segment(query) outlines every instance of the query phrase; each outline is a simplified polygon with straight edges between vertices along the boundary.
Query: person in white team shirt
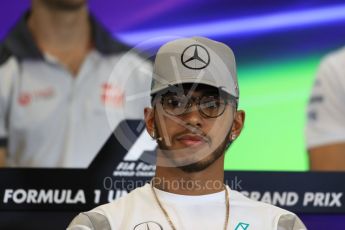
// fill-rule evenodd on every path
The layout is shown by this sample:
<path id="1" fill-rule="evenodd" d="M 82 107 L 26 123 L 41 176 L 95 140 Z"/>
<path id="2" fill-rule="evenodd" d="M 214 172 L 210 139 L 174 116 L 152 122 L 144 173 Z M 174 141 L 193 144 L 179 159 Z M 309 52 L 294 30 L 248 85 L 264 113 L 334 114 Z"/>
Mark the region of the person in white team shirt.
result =
<path id="1" fill-rule="evenodd" d="M 0 43 L 0 167 L 84 168 L 88 167 L 118 124 L 125 119 L 142 119 L 142 110 L 149 104 L 150 98 L 133 99 L 132 95 L 150 90 L 150 73 L 152 68 L 151 63 L 135 49 L 131 48 L 115 39 L 89 11 L 87 0 L 32 0 L 31 7 L 21 18 Z M 108 111 L 113 114 L 111 122 L 108 121 Z"/>
<path id="2" fill-rule="evenodd" d="M 147 132 L 158 142 L 156 175 L 151 182 L 134 190 L 127 195 L 112 202 L 98 207 L 88 212 L 80 213 L 70 224 L 67 230 L 106 229 L 136 230 L 147 229 L 154 230 L 189 229 L 282 230 L 305 230 L 306 228 L 297 216 L 290 212 L 268 204 L 251 200 L 224 184 L 224 152 L 239 135 L 244 125 L 245 112 L 237 109 L 239 94 L 237 81 L 235 60 L 232 50 L 225 44 L 201 37 L 193 37 L 174 40 L 162 46 L 159 50 L 155 60 L 151 92 L 152 100 L 152 108 L 145 108 L 145 119 Z"/>
<path id="3" fill-rule="evenodd" d="M 345 67 L 344 63 L 345 57 L 345 47 L 344 47 L 325 56 L 321 61 L 312 90 L 307 110 L 307 121 L 305 129 L 306 145 L 310 159 L 310 169 L 314 171 L 345 171 L 345 107 L 344 103 L 345 95 L 345 83 L 344 79 Z"/>

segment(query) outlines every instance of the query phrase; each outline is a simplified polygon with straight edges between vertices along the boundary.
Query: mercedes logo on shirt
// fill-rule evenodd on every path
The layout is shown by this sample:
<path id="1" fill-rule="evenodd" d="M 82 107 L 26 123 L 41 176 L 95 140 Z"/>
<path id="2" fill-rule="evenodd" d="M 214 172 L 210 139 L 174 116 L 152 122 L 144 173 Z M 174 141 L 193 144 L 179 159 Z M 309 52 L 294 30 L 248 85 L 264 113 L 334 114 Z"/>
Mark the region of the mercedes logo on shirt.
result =
<path id="1" fill-rule="evenodd" d="M 144 222 L 136 225 L 133 229 L 134 230 L 163 230 L 162 226 L 158 223 L 153 221 L 146 221 L 148 222 Z"/>
<path id="2" fill-rule="evenodd" d="M 210 57 L 209 53 L 206 48 L 202 46 L 197 44 L 195 44 L 188 46 L 182 53 L 181 57 L 181 61 L 184 66 L 190 69 L 194 69 L 197 70 L 202 69 L 207 67 L 210 62 Z"/>

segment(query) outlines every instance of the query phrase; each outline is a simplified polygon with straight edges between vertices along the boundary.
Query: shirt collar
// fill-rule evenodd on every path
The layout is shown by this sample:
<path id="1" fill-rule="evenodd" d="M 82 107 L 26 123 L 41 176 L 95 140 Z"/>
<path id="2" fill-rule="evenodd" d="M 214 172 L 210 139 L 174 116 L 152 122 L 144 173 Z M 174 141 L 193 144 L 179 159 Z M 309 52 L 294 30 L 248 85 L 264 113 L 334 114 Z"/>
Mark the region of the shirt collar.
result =
<path id="1" fill-rule="evenodd" d="M 7 50 L 13 55 L 20 59 L 43 59 L 43 55 L 36 44 L 31 33 L 28 28 L 27 23 L 27 19 L 30 13 L 29 11 L 24 14 L 11 30 L 4 40 L 3 46 Z M 109 55 L 122 52 L 129 50 L 129 47 L 122 43 L 114 39 L 104 27 L 90 14 L 90 19 L 92 35 L 93 40 L 96 50 L 105 55 Z"/>

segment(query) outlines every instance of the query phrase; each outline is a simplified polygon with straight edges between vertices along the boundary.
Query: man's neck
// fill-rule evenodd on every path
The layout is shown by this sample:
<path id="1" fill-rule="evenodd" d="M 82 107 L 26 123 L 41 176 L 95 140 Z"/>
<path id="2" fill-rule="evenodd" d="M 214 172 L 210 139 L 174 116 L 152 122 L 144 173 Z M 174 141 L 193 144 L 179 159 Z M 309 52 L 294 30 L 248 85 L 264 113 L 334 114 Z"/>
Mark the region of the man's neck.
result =
<path id="1" fill-rule="evenodd" d="M 54 56 L 75 75 L 78 71 L 81 64 L 86 55 L 91 50 L 91 30 L 88 15 L 87 5 L 85 6 L 73 11 L 54 10 L 42 4 L 36 3 L 32 8 L 32 10 L 28 20 L 28 26 L 40 50 L 45 53 L 48 53 Z"/>
<path id="2" fill-rule="evenodd" d="M 224 190 L 224 172 L 223 168 L 224 158 L 220 157 L 219 159 L 207 168 L 201 171 L 197 172 L 186 172 L 179 168 L 171 167 L 161 167 L 158 162 L 156 170 L 156 174 L 152 182 L 155 187 L 164 191 L 184 195 L 202 195 L 209 194 L 222 191 Z"/>

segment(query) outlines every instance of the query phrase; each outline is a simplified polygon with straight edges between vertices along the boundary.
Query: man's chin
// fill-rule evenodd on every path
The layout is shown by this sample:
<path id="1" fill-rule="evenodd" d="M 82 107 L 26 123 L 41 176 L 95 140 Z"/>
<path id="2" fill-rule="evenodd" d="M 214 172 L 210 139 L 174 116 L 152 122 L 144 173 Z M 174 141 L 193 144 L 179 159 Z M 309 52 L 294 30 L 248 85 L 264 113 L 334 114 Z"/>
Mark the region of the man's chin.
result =
<path id="1" fill-rule="evenodd" d="M 201 162 L 198 162 L 181 166 L 177 167 L 180 169 L 185 172 L 190 173 L 199 172 L 204 170 L 208 168 L 213 162 L 205 162 L 199 161 Z"/>
<path id="2" fill-rule="evenodd" d="M 212 154 L 209 149 L 189 149 L 186 148 L 182 149 L 178 149 L 170 150 L 172 149 L 166 150 L 162 150 L 163 154 L 163 155 L 168 161 L 172 162 L 173 166 L 177 167 L 191 165 L 198 164 L 202 164 L 203 161 L 210 158 Z"/>
<path id="3" fill-rule="evenodd" d="M 189 172 L 189 173 L 202 171 L 206 169 L 216 161 L 222 154 L 223 153 L 217 152 L 205 152 L 201 153 L 200 151 L 198 152 L 190 152 L 189 155 L 185 155 L 183 158 L 180 153 L 177 157 L 173 157 L 171 156 L 170 160 L 172 163 L 173 167 L 179 168 L 185 172 Z"/>
<path id="4" fill-rule="evenodd" d="M 214 149 L 210 149 L 209 147 L 200 149 L 197 151 L 178 152 L 172 151 L 173 155 L 170 155 L 170 159 L 175 166 L 185 172 L 191 173 L 203 171 L 216 162 L 225 152 L 226 144 L 226 139 L 221 145 Z"/>

